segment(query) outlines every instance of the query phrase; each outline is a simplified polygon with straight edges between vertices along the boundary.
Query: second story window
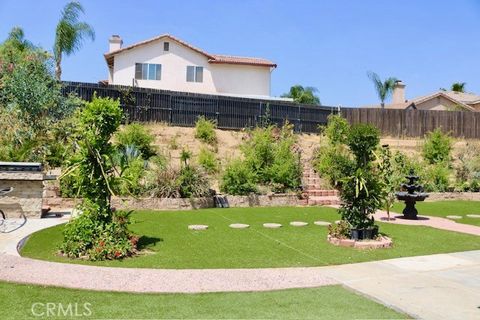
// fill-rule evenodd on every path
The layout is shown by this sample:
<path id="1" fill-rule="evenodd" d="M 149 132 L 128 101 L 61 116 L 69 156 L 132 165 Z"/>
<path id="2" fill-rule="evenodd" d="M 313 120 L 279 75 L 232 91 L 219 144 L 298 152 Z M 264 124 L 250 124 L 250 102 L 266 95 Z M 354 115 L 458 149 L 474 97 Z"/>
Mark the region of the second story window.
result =
<path id="1" fill-rule="evenodd" d="M 169 42 L 164 42 L 164 51 L 169 51 Z"/>
<path id="2" fill-rule="evenodd" d="M 161 64 L 152 64 L 140 63 L 136 63 L 135 66 L 135 79 L 146 80 L 161 80 Z"/>
<path id="3" fill-rule="evenodd" d="M 187 70 L 186 81 L 189 82 L 203 82 L 203 67 L 193 66 L 187 66 Z"/>

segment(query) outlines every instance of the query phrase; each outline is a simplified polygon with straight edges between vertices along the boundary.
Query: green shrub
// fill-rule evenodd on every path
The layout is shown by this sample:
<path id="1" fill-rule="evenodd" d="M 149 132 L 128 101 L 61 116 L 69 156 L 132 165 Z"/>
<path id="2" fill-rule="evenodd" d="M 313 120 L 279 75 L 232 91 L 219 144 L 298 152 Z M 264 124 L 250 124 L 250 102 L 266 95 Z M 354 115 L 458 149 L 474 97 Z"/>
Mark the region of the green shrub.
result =
<path id="1" fill-rule="evenodd" d="M 147 192 L 151 197 L 166 198 L 179 198 L 180 196 L 179 187 L 177 178 L 179 175 L 179 170 L 171 167 L 155 167 L 147 172 L 147 181 L 146 188 Z"/>
<path id="2" fill-rule="evenodd" d="M 335 146 L 331 145 L 326 145 L 321 147 L 320 147 L 315 156 L 313 164 L 315 170 L 335 188 L 340 187 L 342 179 L 350 172 L 353 166 L 353 162 L 346 148 L 342 145 Z"/>
<path id="3" fill-rule="evenodd" d="M 225 169 L 220 186 L 220 190 L 225 193 L 233 195 L 246 195 L 257 192 L 256 179 L 255 173 L 251 169 L 245 162 L 239 159 L 236 159 L 229 163 Z"/>
<path id="4" fill-rule="evenodd" d="M 433 131 L 428 133 L 425 138 L 423 146 L 423 156 L 426 161 L 430 164 L 435 164 L 444 162 L 448 163 L 451 161 L 452 139 L 448 134 L 445 134 L 438 128 Z"/>
<path id="5" fill-rule="evenodd" d="M 199 153 L 198 156 L 198 162 L 201 167 L 208 173 L 210 174 L 217 173 L 219 168 L 219 162 L 214 153 L 206 148 L 201 148 Z"/>
<path id="6" fill-rule="evenodd" d="M 200 116 L 197 121 L 195 125 L 195 138 L 196 138 L 206 143 L 212 144 L 216 144 L 217 143 L 217 139 L 215 130 L 216 126 L 216 122 L 212 120 L 208 119 L 203 116 Z"/>
<path id="7" fill-rule="evenodd" d="M 328 118 L 327 126 L 325 128 L 323 132 L 328 139 L 329 143 L 333 145 L 337 145 L 346 143 L 348 134 L 350 128 L 349 124 L 345 118 L 340 115 L 330 114 Z"/>
<path id="8" fill-rule="evenodd" d="M 272 165 L 275 155 L 274 156 L 275 140 L 273 134 L 274 127 L 269 127 L 265 128 L 256 128 L 248 133 L 247 139 L 241 146 L 241 150 L 243 154 L 247 165 L 255 174 L 258 178 L 260 182 L 267 182 L 270 180 L 268 168 Z"/>
<path id="9" fill-rule="evenodd" d="M 293 138 L 284 138 L 276 143 L 273 154 L 274 158 L 273 162 L 268 169 L 268 175 L 270 184 L 273 186 L 273 191 L 278 192 L 284 192 L 290 190 L 297 190 L 301 184 L 302 169 L 300 161 L 300 155 L 291 151 L 295 142 Z"/>
<path id="10" fill-rule="evenodd" d="M 437 192 L 442 192 L 449 191 L 450 184 L 449 183 L 450 170 L 444 163 L 441 163 L 428 166 L 425 173 L 424 182 L 424 187 L 426 191 Z"/>
<path id="11" fill-rule="evenodd" d="M 362 124 L 358 124 L 350 128 L 347 141 L 350 151 L 354 154 L 355 158 L 354 168 L 350 174 L 343 179 L 340 191 L 342 203 L 342 205 L 339 211 L 342 216 L 342 220 L 346 220 L 352 228 L 365 228 L 374 226 L 374 221 L 371 217 L 381 206 L 384 200 L 385 194 L 380 176 L 373 164 L 374 154 L 379 142 L 379 134 L 378 129 L 370 125 Z"/>
<path id="12" fill-rule="evenodd" d="M 179 174 L 176 180 L 179 188 L 179 194 L 182 198 L 203 197 L 209 195 L 210 191 L 210 187 L 209 182 L 205 175 L 198 168 L 191 166 L 185 166 L 180 169 Z"/>
<path id="13" fill-rule="evenodd" d="M 149 130 L 142 125 L 136 123 L 127 125 L 120 131 L 116 133 L 115 137 L 117 148 L 125 150 L 129 146 L 133 146 L 140 151 L 144 159 L 148 159 L 153 156 L 157 154 L 153 143 L 155 139 L 153 135 L 149 131 Z"/>

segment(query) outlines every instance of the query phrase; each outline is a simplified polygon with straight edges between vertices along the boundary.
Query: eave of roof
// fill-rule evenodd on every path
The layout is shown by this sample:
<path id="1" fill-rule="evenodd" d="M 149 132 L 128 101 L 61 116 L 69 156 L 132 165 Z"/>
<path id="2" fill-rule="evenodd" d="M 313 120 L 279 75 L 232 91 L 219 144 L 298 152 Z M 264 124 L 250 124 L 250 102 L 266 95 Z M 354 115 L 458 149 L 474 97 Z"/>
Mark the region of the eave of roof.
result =
<path id="1" fill-rule="evenodd" d="M 162 34 L 162 35 L 149 39 L 142 41 L 120 49 L 110 52 L 104 54 L 104 56 L 108 66 L 113 66 L 114 56 L 118 54 L 135 48 L 141 46 L 157 41 L 163 38 L 167 38 L 172 40 L 186 47 L 203 55 L 207 58 L 209 63 L 226 64 L 251 65 L 256 66 L 271 67 L 275 68 L 278 66 L 276 64 L 268 60 L 260 58 L 248 57 L 244 57 L 225 55 L 210 54 L 184 41 L 169 34 Z"/>

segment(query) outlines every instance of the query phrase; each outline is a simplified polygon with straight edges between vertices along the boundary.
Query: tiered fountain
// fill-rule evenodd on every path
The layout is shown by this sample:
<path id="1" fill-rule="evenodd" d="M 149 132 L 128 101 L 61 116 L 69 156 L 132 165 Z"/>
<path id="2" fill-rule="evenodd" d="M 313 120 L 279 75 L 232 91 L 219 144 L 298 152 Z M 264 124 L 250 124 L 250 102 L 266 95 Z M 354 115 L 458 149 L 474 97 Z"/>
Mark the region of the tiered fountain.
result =
<path id="1" fill-rule="evenodd" d="M 412 168 L 409 173 L 406 177 L 408 179 L 408 183 L 402 183 L 401 186 L 404 191 L 398 192 L 396 194 L 397 199 L 405 202 L 406 206 L 403 213 L 405 219 L 409 219 L 416 220 L 417 218 L 418 212 L 414 205 L 418 201 L 424 201 L 428 194 L 423 191 L 423 186 L 416 183 L 420 178 L 414 174 L 414 170 Z"/>

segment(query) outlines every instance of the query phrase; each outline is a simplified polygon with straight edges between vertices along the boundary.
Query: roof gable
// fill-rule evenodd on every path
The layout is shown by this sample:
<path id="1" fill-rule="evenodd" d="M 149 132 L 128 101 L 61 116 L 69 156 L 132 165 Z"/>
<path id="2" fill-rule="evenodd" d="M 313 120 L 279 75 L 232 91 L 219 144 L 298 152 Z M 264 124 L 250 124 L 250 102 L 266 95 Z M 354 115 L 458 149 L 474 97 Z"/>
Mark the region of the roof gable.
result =
<path id="1" fill-rule="evenodd" d="M 251 65 L 256 66 L 271 67 L 276 68 L 276 64 L 266 59 L 250 57 L 244 57 L 225 55 L 221 55 L 211 54 L 192 45 L 180 39 L 168 34 L 164 34 L 153 38 L 139 42 L 111 52 L 105 53 L 104 56 L 106 61 L 109 66 L 113 66 L 114 56 L 120 53 L 161 40 L 166 38 L 176 42 L 181 45 L 187 48 L 203 55 L 207 58 L 209 63 L 227 64 Z"/>

